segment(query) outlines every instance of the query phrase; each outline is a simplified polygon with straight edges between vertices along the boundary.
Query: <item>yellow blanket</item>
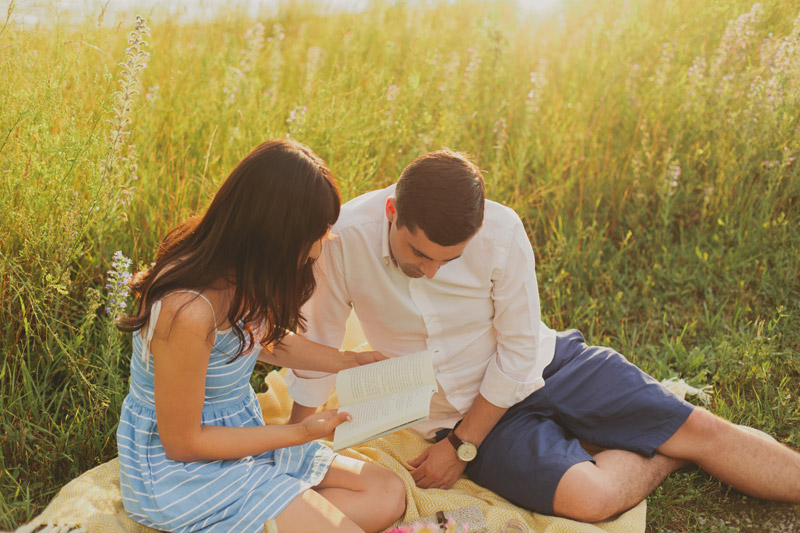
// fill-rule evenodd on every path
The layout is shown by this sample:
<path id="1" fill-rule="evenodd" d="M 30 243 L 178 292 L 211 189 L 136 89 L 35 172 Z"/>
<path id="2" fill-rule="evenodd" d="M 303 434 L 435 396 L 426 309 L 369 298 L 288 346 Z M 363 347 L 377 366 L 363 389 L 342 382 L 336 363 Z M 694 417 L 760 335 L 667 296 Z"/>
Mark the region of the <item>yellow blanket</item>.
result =
<path id="1" fill-rule="evenodd" d="M 594 524 L 586 524 L 524 511 L 491 492 L 462 477 L 450 490 L 416 488 L 409 473 L 407 461 L 420 455 L 429 443 L 406 429 L 340 452 L 343 455 L 379 464 L 400 475 L 405 482 L 408 502 L 404 521 L 434 514 L 439 510 L 449 510 L 471 505 L 479 505 L 492 531 L 496 531 L 511 518 L 516 518 L 527 524 L 531 532 L 644 532 L 646 508 L 645 501 L 615 520 Z M 48 529 L 55 532 L 81 530 L 91 532 L 152 532 L 152 530 L 136 523 L 125 515 L 121 500 L 119 485 L 118 463 L 116 459 L 90 470 L 64 486 L 45 511 L 20 531 L 48 531 L 36 528 L 45 524 L 58 524 L 62 527 Z M 273 372 L 267 376 L 268 392 L 258 395 L 266 423 L 286 423 L 291 409 L 291 401 L 281 373 Z M 326 406 L 330 409 L 337 402 L 334 396 Z"/>

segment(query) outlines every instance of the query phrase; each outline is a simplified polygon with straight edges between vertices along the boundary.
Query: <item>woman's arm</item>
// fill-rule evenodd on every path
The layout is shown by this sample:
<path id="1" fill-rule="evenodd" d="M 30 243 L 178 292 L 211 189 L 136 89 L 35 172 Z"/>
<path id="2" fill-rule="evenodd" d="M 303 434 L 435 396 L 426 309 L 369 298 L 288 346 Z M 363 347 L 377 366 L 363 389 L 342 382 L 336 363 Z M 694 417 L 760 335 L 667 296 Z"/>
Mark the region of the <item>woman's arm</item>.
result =
<path id="1" fill-rule="evenodd" d="M 358 352 L 339 350 L 311 341 L 299 335 L 289 332 L 279 345 L 263 348 L 259 354 L 258 359 L 263 362 L 277 366 L 301 370 L 309 370 L 335 373 L 345 369 L 386 359 L 380 352 L 372 351 Z"/>
<path id="2" fill-rule="evenodd" d="M 156 417 L 160 437 L 168 458 L 179 461 L 193 461 L 227 459 L 236 459 L 278 448 L 301 444 L 330 434 L 336 426 L 347 419 L 348 415 L 331 411 L 316 414 L 298 424 L 242 427 L 205 426 L 201 424 L 207 368 L 212 347 L 214 326 L 212 311 L 203 301 L 196 299 L 184 306 L 191 297 L 176 293 L 162 300 L 162 309 L 151 345 L 154 360 Z"/>

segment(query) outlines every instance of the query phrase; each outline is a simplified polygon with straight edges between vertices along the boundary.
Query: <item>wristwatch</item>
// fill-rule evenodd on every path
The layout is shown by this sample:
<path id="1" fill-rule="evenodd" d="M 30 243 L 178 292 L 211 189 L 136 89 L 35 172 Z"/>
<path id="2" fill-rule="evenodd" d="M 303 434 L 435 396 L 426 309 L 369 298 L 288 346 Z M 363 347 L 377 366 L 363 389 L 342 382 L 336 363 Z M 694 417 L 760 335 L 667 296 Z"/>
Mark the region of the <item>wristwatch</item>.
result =
<path id="1" fill-rule="evenodd" d="M 456 451 L 458 459 L 464 462 L 471 462 L 477 455 L 477 447 L 472 443 L 461 440 L 460 438 L 456 436 L 454 430 L 452 430 L 448 433 L 447 438 Z"/>

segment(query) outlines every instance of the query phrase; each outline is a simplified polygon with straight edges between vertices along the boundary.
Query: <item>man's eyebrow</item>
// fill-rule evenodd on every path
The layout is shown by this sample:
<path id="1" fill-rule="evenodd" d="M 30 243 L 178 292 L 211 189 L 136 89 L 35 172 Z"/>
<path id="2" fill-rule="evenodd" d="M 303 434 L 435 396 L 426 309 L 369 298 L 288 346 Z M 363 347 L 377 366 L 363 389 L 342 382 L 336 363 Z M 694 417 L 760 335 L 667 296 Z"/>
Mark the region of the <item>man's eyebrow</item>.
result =
<path id="1" fill-rule="evenodd" d="M 412 245 L 408 245 L 411 247 L 415 254 L 431 261 L 437 261 L 423 253 L 415 247 Z M 459 258 L 463 254 L 460 254 L 456 256 L 448 259 L 442 260 L 442 262 L 449 262 Z"/>

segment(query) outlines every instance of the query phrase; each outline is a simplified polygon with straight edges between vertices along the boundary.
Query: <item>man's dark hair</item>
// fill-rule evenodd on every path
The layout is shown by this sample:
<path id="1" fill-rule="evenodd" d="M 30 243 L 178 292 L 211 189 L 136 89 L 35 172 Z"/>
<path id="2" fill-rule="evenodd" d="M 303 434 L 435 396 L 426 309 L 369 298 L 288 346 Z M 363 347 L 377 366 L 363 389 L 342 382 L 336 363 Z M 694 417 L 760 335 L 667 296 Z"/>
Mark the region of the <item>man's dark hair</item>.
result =
<path id="1" fill-rule="evenodd" d="M 428 239 L 441 246 L 452 246 L 464 242 L 475 235 L 483 222 L 485 185 L 480 169 L 463 154 L 444 149 L 420 156 L 407 166 L 402 173 L 396 186 L 397 225 L 414 231 L 418 228 L 423 230 Z"/>

